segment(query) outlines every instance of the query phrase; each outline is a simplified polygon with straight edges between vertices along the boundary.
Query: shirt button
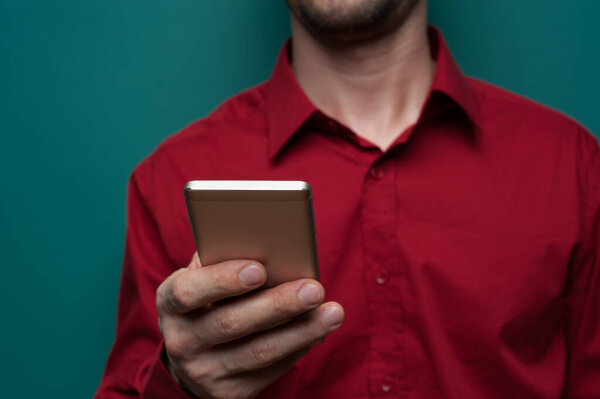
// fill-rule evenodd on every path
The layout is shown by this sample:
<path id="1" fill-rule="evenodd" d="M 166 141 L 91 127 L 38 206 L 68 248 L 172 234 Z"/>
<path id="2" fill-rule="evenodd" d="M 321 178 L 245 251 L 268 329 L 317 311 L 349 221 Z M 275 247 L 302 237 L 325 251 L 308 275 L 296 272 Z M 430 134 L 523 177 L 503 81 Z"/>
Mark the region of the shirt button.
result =
<path id="1" fill-rule="evenodd" d="M 393 383 L 391 378 L 387 377 L 385 378 L 384 378 L 381 384 L 381 390 L 386 393 L 391 392 L 393 389 Z"/>
<path id="2" fill-rule="evenodd" d="M 380 285 L 384 285 L 388 282 L 389 278 L 389 273 L 387 269 L 383 268 L 381 269 L 379 269 L 376 274 L 376 283 Z"/>
<path id="3" fill-rule="evenodd" d="M 373 166 L 369 171 L 370 176 L 374 179 L 377 180 L 379 180 L 383 178 L 384 177 L 384 173 L 380 168 Z"/>

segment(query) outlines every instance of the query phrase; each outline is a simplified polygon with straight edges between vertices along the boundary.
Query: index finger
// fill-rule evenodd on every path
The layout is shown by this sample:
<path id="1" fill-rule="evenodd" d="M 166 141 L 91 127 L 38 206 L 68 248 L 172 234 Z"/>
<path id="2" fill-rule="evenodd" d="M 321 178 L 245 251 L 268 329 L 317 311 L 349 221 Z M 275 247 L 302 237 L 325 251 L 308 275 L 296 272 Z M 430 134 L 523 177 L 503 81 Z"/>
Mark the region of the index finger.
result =
<path id="1" fill-rule="evenodd" d="M 233 296 L 239 295 L 257 288 L 266 281 L 266 274 L 264 266 L 257 262 L 248 260 L 231 260 L 216 264 L 197 268 L 187 268 L 178 270 L 171 275 L 161 284 L 157 290 L 156 306 L 159 314 L 170 313 L 185 313 L 206 306 L 215 301 Z"/>

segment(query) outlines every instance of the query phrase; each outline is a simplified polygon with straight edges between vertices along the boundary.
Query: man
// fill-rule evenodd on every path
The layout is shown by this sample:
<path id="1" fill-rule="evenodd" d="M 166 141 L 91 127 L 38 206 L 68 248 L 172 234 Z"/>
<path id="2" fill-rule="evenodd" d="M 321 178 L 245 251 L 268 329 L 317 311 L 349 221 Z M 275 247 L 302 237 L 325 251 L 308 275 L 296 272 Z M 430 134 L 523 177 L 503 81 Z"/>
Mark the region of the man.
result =
<path id="1" fill-rule="evenodd" d="M 270 80 L 229 100 L 209 116 L 168 139 L 136 168 L 129 183 L 127 238 L 119 306 L 117 335 L 97 397 L 244 398 L 257 396 L 279 398 L 356 398 L 379 397 L 434 398 L 600 398 L 600 150 L 594 137 L 567 117 L 490 85 L 462 76 L 437 29 L 426 27 L 426 0 L 287 0 L 292 13 L 292 41 L 285 44 Z M 227 261 L 216 265 L 200 265 L 193 241 L 181 190 L 186 181 L 196 179 L 247 179 L 306 180 L 313 188 L 321 282 L 302 278 L 267 290 L 253 291 L 265 281 L 265 267 L 252 259 Z M 231 301 L 217 301 L 246 293 Z"/>

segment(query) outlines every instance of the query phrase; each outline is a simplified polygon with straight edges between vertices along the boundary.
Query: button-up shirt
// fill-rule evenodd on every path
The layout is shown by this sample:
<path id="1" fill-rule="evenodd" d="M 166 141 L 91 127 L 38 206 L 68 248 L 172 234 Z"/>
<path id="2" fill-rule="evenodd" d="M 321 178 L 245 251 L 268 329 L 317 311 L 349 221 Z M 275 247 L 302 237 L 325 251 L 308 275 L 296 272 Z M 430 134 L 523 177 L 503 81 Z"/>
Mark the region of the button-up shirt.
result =
<path id="1" fill-rule="evenodd" d="M 173 271 L 188 264 L 195 247 L 183 195 L 185 182 L 198 179 L 303 180 L 312 185 L 318 261 L 327 299 L 342 303 L 347 316 L 341 327 L 297 362 L 293 368 L 261 394 L 260 398 L 585 398 L 600 397 L 600 150 L 596 138 L 572 119 L 539 104 L 462 74 L 437 29 L 429 28 L 431 55 L 437 61 L 433 81 L 418 120 L 399 135 L 385 152 L 312 104 L 294 78 L 290 42 L 285 43 L 269 81 L 227 100 L 212 113 L 170 137 L 136 167 L 129 181 L 126 244 L 121 283 L 116 338 L 96 397 L 186 398 L 165 368 L 155 305 L 155 289 Z"/>

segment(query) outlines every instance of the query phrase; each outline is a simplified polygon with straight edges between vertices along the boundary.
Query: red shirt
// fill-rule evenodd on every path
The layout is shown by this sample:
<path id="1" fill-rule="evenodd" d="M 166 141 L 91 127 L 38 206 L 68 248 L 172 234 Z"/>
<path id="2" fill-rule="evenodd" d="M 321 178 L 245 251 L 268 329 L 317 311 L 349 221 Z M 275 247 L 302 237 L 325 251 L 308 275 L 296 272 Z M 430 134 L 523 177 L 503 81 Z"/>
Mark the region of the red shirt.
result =
<path id="1" fill-rule="evenodd" d="M 133 171 L 128 188 L 128 227 L 120 293 L 116 339 L 96 398 L 185 398 L 161 362 L 162 346 L 155 307 L 155 289 L 172 271 L 187 265 L 195 249 L 183 195 L 184 183 L 196 179 L 304 180 L 312 185 L 320 272 L 328 300 L 340 301 L 347 314 L 343 325 L 262 394 L 262 398 L 561 398 L 600 398 L 600 150 L 596 139 L 575 122 L 561 114 L 483 82 L 463 76 L 438 31 L 430 28 L 431 52 L 437 63 L 434 80 L 418 122 L 401 134 L 385 153 L 314 107 L 294 79 L 289 60 L 289 42 L 284 46 L 270 80 L 225 102 L 210 115 L 167 139 Z"/>

